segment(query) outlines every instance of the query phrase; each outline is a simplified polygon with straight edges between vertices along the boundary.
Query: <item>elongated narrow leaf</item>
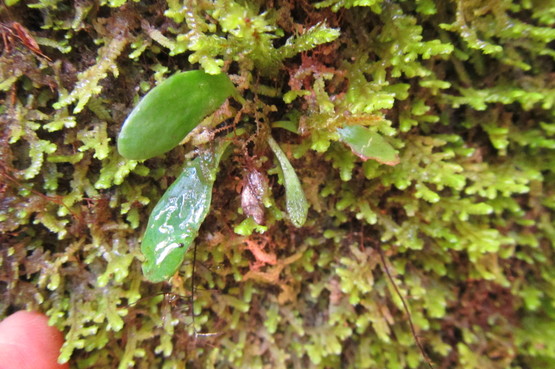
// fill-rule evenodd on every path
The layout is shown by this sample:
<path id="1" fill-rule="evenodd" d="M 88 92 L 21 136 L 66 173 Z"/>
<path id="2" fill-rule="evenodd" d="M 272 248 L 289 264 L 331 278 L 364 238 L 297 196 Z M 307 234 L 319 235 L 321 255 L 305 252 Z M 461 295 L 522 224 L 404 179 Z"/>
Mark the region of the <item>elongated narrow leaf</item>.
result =
<path id="1" fill-rule="evenodd" d="M 368 128 L 360 126 L 346 126 L 348 127 L 340 128 L 336 131 L 340 134 L 341 141 L 348 145 L 352 149 L 353 153 L 365 161 L 369 159 L 375 160 L 383 164 L 390 165 L 395 165 L 399 163 L 398 153 L 380 134 L 370 131 Z"/>
<path id="2" fill-rule="evenodd" d="M 144 96 L 125 121 L 118 138 L 118 150 L 121 155 L 129 159 L 143 160 L 160 155 L 170 150 L 179 144 L 187 134 L 201 122 L 203 118 L 212 113 L 222 105 L 226 99 L 234 93 L 235 89 L 228 77 L 224 74 L 210 75 L 202 71 L 190 71 L 175 74 L 151 90 L 148 94 Z"/>
<path id="3" fill-rule="evenodd" d="M 159 282 L 170 278 L 182 264 L 185 254 L 196 237 L 199 229 L 209 211 L 214 183 L 219 162 L 222 155 L 229 143 L 224 143 L 213 153 L 206 153 L 193 160 L 164 194 L 155 207 L 150 216 L 146 231 L 143 237 L 141 248 L 146 260 L 143 266 L 143 271 L 147 279 L 153 282 Z"/>
<path id="4" fill-rule="evenodd" d="M 300 182 L 291 164 L 282 150 L 275 140 L 271 137 L 268 138 L 268 143 L 277 158 L 283 174 L 286 194 L 286 209 L 292 223 L 297 227 L 303 226 L 307 218 L 308 210 L 309 206 Z"/>

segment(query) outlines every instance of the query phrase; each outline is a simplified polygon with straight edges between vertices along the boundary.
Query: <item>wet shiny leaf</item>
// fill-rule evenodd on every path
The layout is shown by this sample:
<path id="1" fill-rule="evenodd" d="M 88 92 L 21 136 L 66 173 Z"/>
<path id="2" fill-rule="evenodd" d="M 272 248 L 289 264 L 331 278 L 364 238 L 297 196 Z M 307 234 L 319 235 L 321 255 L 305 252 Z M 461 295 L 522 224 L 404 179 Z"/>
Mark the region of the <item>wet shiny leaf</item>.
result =
<path id="1" fill-rule="evenodd" d="M 182 264 L 185 254 L 196 237 L 199 229 L 209 211 L 214 183 L 219 161 L 229 142 L 225 142 L 214 152 L 204 153 L 189 163 L 182 173 L 164 194 L 155 207 L 150 216 L 146 231 L 143 237 L 141 248 L 146 260 L 143 266 L 143 271 L 147 279 L 153 282 L 159 282 L 170 278 Z"/>

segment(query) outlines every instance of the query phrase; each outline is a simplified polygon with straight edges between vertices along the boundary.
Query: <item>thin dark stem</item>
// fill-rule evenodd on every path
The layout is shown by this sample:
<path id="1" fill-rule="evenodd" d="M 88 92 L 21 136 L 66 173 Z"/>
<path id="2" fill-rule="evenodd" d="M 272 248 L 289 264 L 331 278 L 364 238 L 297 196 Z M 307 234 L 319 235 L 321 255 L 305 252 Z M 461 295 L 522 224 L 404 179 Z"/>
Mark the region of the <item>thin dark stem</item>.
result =
<path id="1" fill-rule="evenodd" d="M 196 255 L 197 247 L 196 243 L 194 244 L 193 253 L 192 271 L 191 282 L 191 311 L 193 330 L 196 338 L 197 333 L 196 329 L 195 320 L 194 303 L 195 299 L 195 275 Z"/>
<path id="2" fill-rule="evenodd" d="M 377 249 L 385 272 L 389 280 L 393 286 L 396 293 L 401 301 L 407 317 L 411 332 L 416 343 L 423 357 L 427 364 L 430 369 L 434 369 L 434 368 L 430 360 L 426 354 L 423 346 L 418 338 L 416 331 L 408 305 L 401 293 L 391 274 L 386 262 L 386 258 L 384 254 L 380 244 L 377 242 Z M 361 231 L 361 244 L 364 245 L 364 235 Z"/>

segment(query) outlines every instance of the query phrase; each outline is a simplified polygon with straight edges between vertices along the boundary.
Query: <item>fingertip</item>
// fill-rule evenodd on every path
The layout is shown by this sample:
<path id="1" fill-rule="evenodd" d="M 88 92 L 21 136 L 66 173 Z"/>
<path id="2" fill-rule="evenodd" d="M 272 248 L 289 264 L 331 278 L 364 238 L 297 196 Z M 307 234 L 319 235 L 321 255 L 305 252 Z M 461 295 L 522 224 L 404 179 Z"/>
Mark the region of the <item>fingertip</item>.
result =
<path id="1" fill-rule="evenodd" d="M 0 322 L 0 369 L 69 369 L 68 363 L 59 365 L 57 361 L 63 341 L 63 337 L 60 331 L 55 328 L 48 325 L 48 318 L 43 314 L 36 312 L 22 311 L 18 311 Z"/>

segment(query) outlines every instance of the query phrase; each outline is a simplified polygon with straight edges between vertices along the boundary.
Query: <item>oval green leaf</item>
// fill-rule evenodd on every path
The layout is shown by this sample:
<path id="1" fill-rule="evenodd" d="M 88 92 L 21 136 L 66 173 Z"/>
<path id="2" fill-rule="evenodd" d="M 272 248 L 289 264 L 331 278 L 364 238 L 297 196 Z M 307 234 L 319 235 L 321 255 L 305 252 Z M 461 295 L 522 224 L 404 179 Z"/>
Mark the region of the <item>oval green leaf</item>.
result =
<path id="1" fill-rule="evenodd" d="M 309 206 L 300 182 L 298 177 L 287 157 L 275 140 L 271 136 L 268 139 L 268 144 L 276 156 L 283 174 L 284 183 L 286 198 L 286 209 L 292 223 L 297 227 L 302 227 L 307 219 L 308 211 Z"/>
<path id="2" fill-rule="evenodd" d="M 362 126 L 347 126 L 337 130 L 340 136 L 341 141 L 348 145 L 352 149 L 353 153 L 365 161 L 369 159 L 375 160 L 383 164 L 390 165 L 395 165 L 399 163 L 398 152 L 379 134 L 371 131 L 367 128 Z"/>
<path id="3" fill-rule="evenodd" d="M 214 183 L 219 162 L 222 155 L 229 142 L 225 142 L 213 153 L 206 153 L 201 155 L 188 164 L 182 173 L 164 194 L 155 207 L 150 216 L 146 231 L 143 237 L 141 249 L 145 259 L 143 266 L 143 272 L 146 278 L 153 282 L 158 282 L 166 280 L 172 277 L 182 264 L 186 252 L 196 237 L 199 229 L 209 211 Z"/>
<path id="4" fill-rule="evenodd" d="M 177 146 L 189 132 L 195 128 L 206 116 L 212 113 L 222 105 L 228 97 L 235 92 L 234 86 L 225 74 L 211 75 L 201 71 L 190 71 L 175 74 L 151 90 L 148 94 L 144 96 L 125 121 L 118 138 L 118 152 L 126 158 L 136 160 L 143 160 L 160 155 Z"/>

